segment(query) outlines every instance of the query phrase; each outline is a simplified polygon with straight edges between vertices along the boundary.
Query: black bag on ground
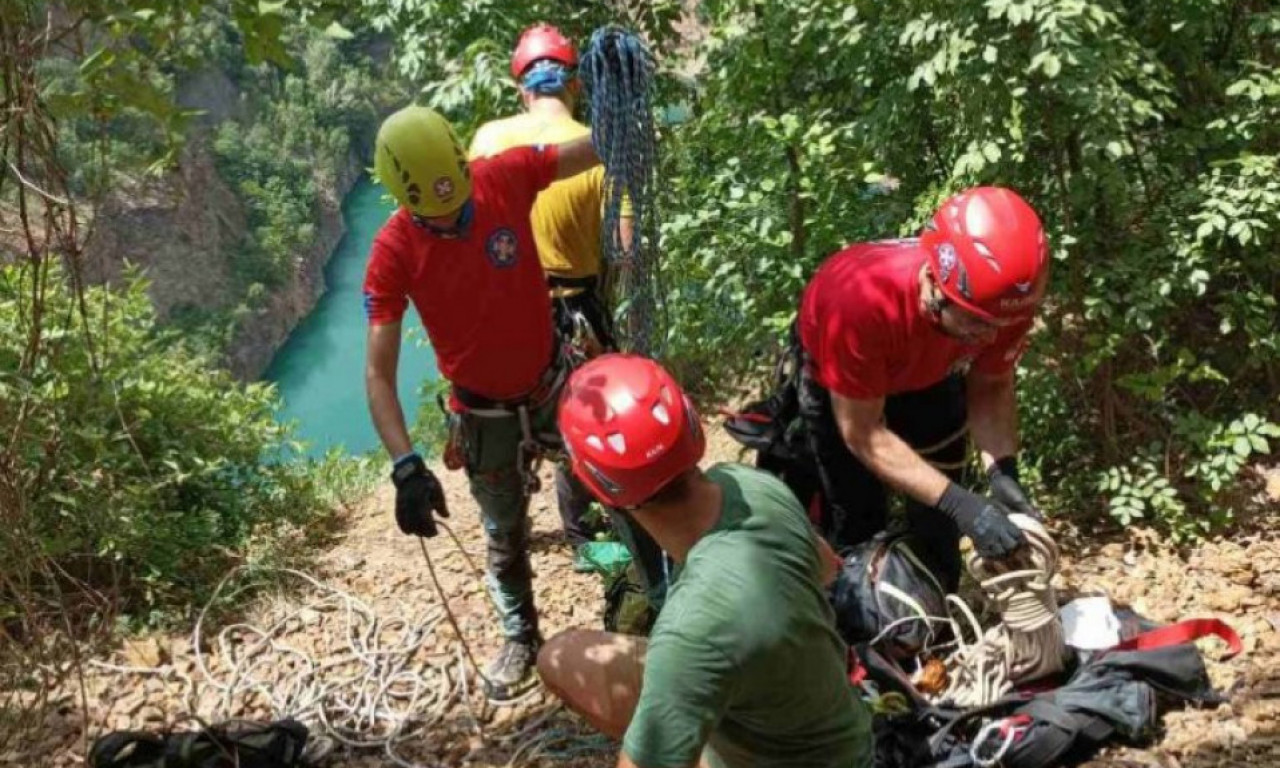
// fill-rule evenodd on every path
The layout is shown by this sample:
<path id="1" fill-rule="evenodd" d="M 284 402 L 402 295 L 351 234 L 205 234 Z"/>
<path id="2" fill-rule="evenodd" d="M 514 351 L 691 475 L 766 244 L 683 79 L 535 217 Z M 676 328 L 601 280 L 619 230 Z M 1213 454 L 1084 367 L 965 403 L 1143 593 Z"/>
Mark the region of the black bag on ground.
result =
<path id="1" fill-rule="evenodd" d="M 1152 650 L 1103 652 L 1087 658 L 1063 687 L 1038 695 L 1013 711 L 1013 716 L 1026 716 L 1031 720 L 1021 739 L 1015 740 L 1001 762 L 1007 768 L 1038 768 L 1045 765 L 1070 764 L 1086 760 L 1105 743 L 1116 739 L 1133 744 L 1145 743 L 1158 729 L 1159 695 L 1163 694 L 1172 700 L 1212 705 L 1224 700 L 1211 687 L 1201 654 L 1193 644 L 1182 644 Z"/>
<path id="2" fill-rule="evenodd" d="M 89 768 L 299 768 L 304 765 L 302 757 L 308 737 L 308 728 L 295 720 L 285 719 L 267 724 L 239 721 L 231 721 L 197 731 L 158 734 L 142 731 L 119 731 L 106 734 L 95 741 L 87 760 Z"/>
<path id="3" fill-rule="evenodd" d="M 1013 695 L 990 706 L 958 713 L 928 738 L 929 749 L 922 753 L 901 753 L 905 759 L 890 768 L 967 768 L 978 764 L 974 757 L 1008 768 L 1043 768 L 1047 766 L 1071 766 L 1089 759 L 1105 744 L 1117 741 L 1137 745 L 1149 742 L 1157 731 L 1162 699 L 1205 705 L 1224 701 L 1212 688 L 1199 650 L 1189 642 L 1166 647 L 1134 651 L 1110 651 L 1084 655 L 1066 683 L 1053 690 L 1033 695 Z M 983 729 L 975 729 L 978 722 L 991 718 L 997 719 Z"/>
<path id="4" fill-rule="evenodd" d="M 936 620 L 947 616 L 946 593 L 934 575 L 913 551 L 910 536 L 899 533 L 882 532 L 870 540 L 855 547 L 844 555 L 842 567 L 832 591 L 832 602 L 839 632 L 849 645 L 871 644 L 887 656 L 898 659 L 914 656 L 949 631 L 949 626 Z"/>
<path id="5" fill-rule="evenodd" d="M 821 488 L 815 460 L 810 447 L 805 427 L 799 413 L 799 380 L 802 363 L 801 348 L 793 325 L 789 343 L 775 367 L 772 393 L 766 399 L 753 402 L 737 413 L 729 414 L 724 426 L 726 430 L 737 442 L 757 453 L 756 466 L 784 481 L 806 510 L 810 509 Z"/>

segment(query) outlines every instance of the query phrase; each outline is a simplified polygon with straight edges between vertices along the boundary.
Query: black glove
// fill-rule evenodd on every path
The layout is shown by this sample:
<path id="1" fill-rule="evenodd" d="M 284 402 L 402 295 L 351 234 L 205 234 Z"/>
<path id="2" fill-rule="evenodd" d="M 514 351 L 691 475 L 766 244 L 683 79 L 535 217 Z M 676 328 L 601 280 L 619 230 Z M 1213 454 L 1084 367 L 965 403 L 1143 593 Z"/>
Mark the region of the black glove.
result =
<path id="1" fill-rule="evenodd" d="M 395 512 L 397 522 L 402 533 L 429 537 L 437 535 L 437 527 L 432 513 L 436 512 L 443 517 L 449 517 L 443 489 L 438 479 L 426 466 L 422 458 L 414 452 L 396 462 L 391 477 L 397 490 Z"/>
<path id="2" fill-rule="evenodd" d="M 963 534 L 971 539 L 978 554 L 984 558 L 1003 559 L 1026 544 L 1024 533 L 1007 516 L 1007 512 L 999 503 L 973 493 L 953 483 L 949 483 L 938 503 L 937 508 L 953 520 Z"/>
<path id="3" fill-rule="evenodd" d="M 1024 514 L 1043 522 L 1043 514 L 1032 503 L 1020 483 L 1016 457 L 1009 456 L 996 461 L 988 471 L 989 484 L 992 497 L 1011 512 Z"/>

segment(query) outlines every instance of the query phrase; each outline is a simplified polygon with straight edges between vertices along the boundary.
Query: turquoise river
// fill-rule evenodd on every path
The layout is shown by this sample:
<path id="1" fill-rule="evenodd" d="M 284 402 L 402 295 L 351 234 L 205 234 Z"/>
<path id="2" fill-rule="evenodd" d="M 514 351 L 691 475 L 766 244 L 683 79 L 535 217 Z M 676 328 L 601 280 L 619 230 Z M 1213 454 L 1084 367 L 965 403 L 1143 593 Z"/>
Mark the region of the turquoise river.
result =
<path id="1" fill-rule="evenodd" d="M 325 270 L 327 290 L 311 313 L 299 324 L 269 366 L 264 378 L 276 382 L 284 402 L 280 419 L 297 423 L 299 437 L 308 444 L 308 455 L 319 456 L 332 446 L 343 446 L 348 453 L 362 453 L 379 445 L 369 417 L 364 392 L 365 323 L 361 289 L 368 250 L 377 232 L 391 211 L 390 204 L 381 199 L 381 189 L 366 179 L 357 184 L 344 202 L 343 211 L 347 231 Z M 417 410 L 417 390 L 424 378 L 436 376 L 435 363 L 416 314 L 411 310 L 406 318 L 407 337 L 400 355 L 399 394 L 407 417 L 411 422 Z"/>

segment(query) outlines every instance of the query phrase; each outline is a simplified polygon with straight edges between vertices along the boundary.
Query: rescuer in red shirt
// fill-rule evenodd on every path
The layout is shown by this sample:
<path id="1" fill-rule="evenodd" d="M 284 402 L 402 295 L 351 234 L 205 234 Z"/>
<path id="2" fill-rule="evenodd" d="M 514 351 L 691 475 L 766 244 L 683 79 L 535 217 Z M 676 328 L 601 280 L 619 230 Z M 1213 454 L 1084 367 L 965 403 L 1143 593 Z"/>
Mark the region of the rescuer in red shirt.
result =
<path id="1" fill-rule="evenodd" d="M 506 643 L 485 671 L 492 698 L 510 698 L 531 670 L 540 641 L 528 549 L 527 507 L 531 442 L 557 443 L 554 406 L 569 367 L 553 331 L 550 301 L 529 221 L 537 194 L 556 180 L 572 176 L 599 164 L 588 137 L 558 145 L 523 147 L 470 163 L 450 124 L 432 109 L 410 106 L 385 119 L 374 146 L 376 175 L 401 205 L 375 237 L 363 287 L 368 326 L 366 385 L 371 415 L 384 445 L 393 459 L 397 523 L 404 533 L 430 537 L 438 533 L 433 515 L 449 516 L 441 485 L 412 445 L 395 387 L 403 317 L 410 301 L 419 313 L 443 376 L 452 384 L 451 401 L 461 423 L 463 462 L 480 512 L 488 544 L 488 586 L 502 621 Z"/>
<path id="2" fill-rule="evenodd" d="M 1012 190 L 980 186 L 946 200 L 918 239 L 855 244 L 832 256 L 817 271 L 803 294 L 797 324 L 804 363 L 800 381 L 800 409 L 816 459 L 823 498 L 823 531 L 838 547 L 866 540 L 887 525 L 887 487 L 906 494 L 908 523 L 944 586 L 954 591 L 960 578 L 959 535 L 967 535 L 983 557 L 1005 558 L 1025 542 L 1020 530 L 1005 517 L 1010 511 L 1038 515 L 1018 480 L 1015 368 L 1048 280 L 1048 248 L 1041 222 L 1031 207 Z M 966 433 L 971 437 L 990 480 L 990 498 L 977 494 L 959 485 L 967 453 Z"/>

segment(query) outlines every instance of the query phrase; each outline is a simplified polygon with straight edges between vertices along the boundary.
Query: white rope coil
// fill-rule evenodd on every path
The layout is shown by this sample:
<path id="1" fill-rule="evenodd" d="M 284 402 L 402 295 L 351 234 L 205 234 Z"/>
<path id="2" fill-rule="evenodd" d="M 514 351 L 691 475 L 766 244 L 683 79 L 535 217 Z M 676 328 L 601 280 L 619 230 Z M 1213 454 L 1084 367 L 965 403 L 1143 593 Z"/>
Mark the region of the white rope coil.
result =
<path id="1" fill-rule="evenodd" d="M 1028 545 L 1025 566 L 1011 570 L 1009 563 L 986 560 L 973 552 L 965 561 L 969 571 L 1001 618 L 1000 623 L 984 633 L 972 611 L 957 597 L 949 595 L 948 600 L 961 614 L 967 627 L 956 626 L 958 648 L 947 659 L 949 686 L 938 698 L 964 708 L 984 706 L 1000 699 L 1016 685 L 1062 671 L 1068 658 L 1052 580 L 1058 563 L 1058 547 L 1042 525 L 1030 516 L 1015 514 L 1009 517 L 1025 534 Z M 961 629 L 968 629 L 971 641 Z"/>

